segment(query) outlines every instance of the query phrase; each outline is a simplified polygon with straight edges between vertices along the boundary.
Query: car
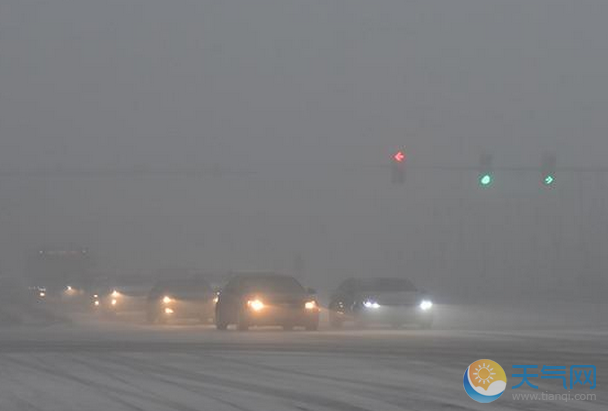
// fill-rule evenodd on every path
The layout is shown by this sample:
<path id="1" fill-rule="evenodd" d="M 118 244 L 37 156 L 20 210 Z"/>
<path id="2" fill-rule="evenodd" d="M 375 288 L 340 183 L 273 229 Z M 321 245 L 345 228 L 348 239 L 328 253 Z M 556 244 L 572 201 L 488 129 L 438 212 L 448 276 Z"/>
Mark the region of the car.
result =
<path id="1" fill-rule="evenodd" d="M 208 282 L 203 279 L 186 279 L 184 280 L 171 280 L 158 282 L 153 288 L 148 295 L 146 313 L 148 322 L 153 323 L 164 323 L 172 319 L 197 319 L 202 322 L 207 323 L 214 319 L 215 305 L 217 301 L 217 295 L 212 289 Z"/>
<path id="2" fill-rule="evenodd" d="M 47 291 L 46 287 L 42 286 L 31 286 L 27 288 L 30 299 L 34 301 L 44 301 L 47 297 Z"/>
<path id="3" fill-rule="evenodd" d="M 124 276 L 111 281 L 109 286 L 103 294 L 95 293 L 92 300 L 102 315 L 110 317 L 115 317 L 119 315 L 125 315 L 142 314 L 146 308 L 147 297 L 152 287 L 152 284 L 149 279 L 143 276 Z"/>
<path id="4" fill-rule="evenodd" d="M 372 324 L 381 324 L 399 327 L 408 324 L 415 324 L 423 328 L 430 328 L 433 322 L 434 317 L 432 300 L 426 291 L 418 289 L 407 279 L 397 278 L 381 278 L 359 279 L 352 278 L 342 282 L 330 298 L 329 309 L 330 327 L 339 328 L 348 321 L 362 327 Z"/>
<path id="5" fill-rule="evenodd" d="M 303 327 L 307 330 L 317 330 L 319 323 L 319 307 L 317 302 L 313 297 L 315 291 L 311 289 L 305 289 L 295 278 L 290 276 L 270 273 L 252 273 L 234 276 L 221 291 L 216 306 L 215 322 L 218 330 L 226 330 L 229 325 L 235 324 L 237 329 L 243 331 L 252 326 L 264 326 L 277 325 L 289 330 L 299 326 Z"/>

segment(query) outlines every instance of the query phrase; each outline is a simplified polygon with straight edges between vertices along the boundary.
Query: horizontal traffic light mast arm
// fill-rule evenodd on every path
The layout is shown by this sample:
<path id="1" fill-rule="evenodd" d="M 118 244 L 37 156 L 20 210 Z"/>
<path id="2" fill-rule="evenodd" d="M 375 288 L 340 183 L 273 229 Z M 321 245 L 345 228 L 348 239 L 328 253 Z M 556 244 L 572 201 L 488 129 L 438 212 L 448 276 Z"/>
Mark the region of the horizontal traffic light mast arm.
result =
<path id="1" fill-rule="evenodd" d="M 453 170 L 458 171 L 458 170 L 469 171 L 478 171 L 482 169 L 478 166 L 452 166 L 430 165 L 408 165 L 408 168 L 417 169 Z M 555 172 L 576 172 L 587 173 L 604 172 L 608 173 L 608 166 L 602 167 L 556 167 Z M 544 169 L 540 167 L 528 166 L 492 166 L 491 171 L 531 171 L 540 172 Z"/>
<path id="2" fill-rule="evenodd" d="M 241 168 L 208 166 L 175 168 L 140 167 L 126 168 L 80 168 L 62 167 L 23 169 L 0 168 L 0 177 L 41 175 L 42 176 L 80 176 L 117 175 L 212 175 L 257 174 L 271 167 L 314 168 L 325 167 L 343 170 L 384 169 L 392 167 L 396 164 L 354 164 L 345 162 L 339 163 L 313 163 L 309 165 L 304 163 L 289 164 L 285 163 L 265 163 L 260 169 L 254 166 Z M 484 171 L 479 165 L 471 166 L 406 164 L 400 162 L 408 169 L 428 169 L 452 171 Z M 608 173 L 608 166 L 586 166 L 582 167 L 572 166 L 563 166 L 554 168 L 554 172 L 591 173 Z M 542 167 L 514 166 L 491 166 L 491 172 L 504 171 L 520 171 L 543 172 Z"/>

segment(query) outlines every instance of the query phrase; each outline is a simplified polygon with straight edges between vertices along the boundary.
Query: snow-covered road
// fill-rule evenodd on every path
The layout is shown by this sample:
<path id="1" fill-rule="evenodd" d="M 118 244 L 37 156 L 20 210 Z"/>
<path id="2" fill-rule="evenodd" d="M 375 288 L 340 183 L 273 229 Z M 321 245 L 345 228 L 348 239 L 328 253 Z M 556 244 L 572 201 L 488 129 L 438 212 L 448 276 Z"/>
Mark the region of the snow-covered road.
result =
<path id="1" fill-rule="evenodd" d="M 197 325 L 150 326 L 103 322 L 91 323 L 80 320 L 73 324 L 54 325 L 43 328 L 12 327 L 0 329 L 0 410 L 112 411 L 133 410 L 157 411 L 284 410 L 333 410 L 354 411 L 474 409 L 487 410 L 489 406 L 476 403 L 467 396 L 462 387 L 462 376 L 466 367 L 476 359 L 489 358 L 501 364 L 509 377 L 514 364 L 555 365 L 592 364 L 597 366 L 598 381 L 596 390 L 578 387 L 572 393 L 595 393 L 596 401 L 516 401 L 511 398 L 513 392 L 534 392 L 530 389 L 513 390 L 511 381 L 502 397 L 490 406 L 494 409 L 576 409 L 605 410 L 608 406 L 608 393 L 603 382 L 608 371 L 608 332 L 574 330 L 566 331 L 484 331 L 354 330 L 307 332 L 286 332 L 262 329 L 246 333 L 233 331 L 219 332 L 210 327 Z M 540 391 L 564 393 L 559 381 L 535 379 Z"/>

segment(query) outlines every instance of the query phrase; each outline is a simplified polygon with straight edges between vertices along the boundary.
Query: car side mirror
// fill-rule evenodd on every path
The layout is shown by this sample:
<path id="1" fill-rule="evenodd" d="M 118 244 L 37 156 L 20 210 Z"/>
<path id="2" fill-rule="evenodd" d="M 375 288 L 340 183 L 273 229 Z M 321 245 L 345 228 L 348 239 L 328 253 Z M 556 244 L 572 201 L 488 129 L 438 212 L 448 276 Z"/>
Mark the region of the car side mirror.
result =
<path id="1" fill-rule="evenodd" d="M 317 291 L 315 289 L 311 288 L 307 288 L 307 291 L 309 295 L 313 295 L 317 294 Z"/>

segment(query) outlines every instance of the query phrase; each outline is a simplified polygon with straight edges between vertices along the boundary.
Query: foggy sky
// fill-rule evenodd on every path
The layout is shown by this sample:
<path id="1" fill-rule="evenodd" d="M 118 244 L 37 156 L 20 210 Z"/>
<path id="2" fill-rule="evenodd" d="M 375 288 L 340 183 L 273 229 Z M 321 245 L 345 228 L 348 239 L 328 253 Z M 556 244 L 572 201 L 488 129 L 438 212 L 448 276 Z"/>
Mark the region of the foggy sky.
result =
<path id="1" fill-rule="evenodd" d="M 0 3 L 0 171 L 64 168 L 86 170 L 217 167 L 223 170 L 252 172 L 217 176 L 149 175 L 3 175 L 0 179 L 0 268 L 5 272 L 20 272 L 24 250 L 44 244 L 72 243 L 90 247 L 96 253 L 100 272 L 151 271 L 163 266 L 184 266 L 205 269 L 293 269 L 294 255 L 301 254 L 309 283 L 333 283 L 343 276 L 402 273 L 436 287 L 490 277 L 502 284 L 507 275 L 545 277 L 554 272 L 568 283 L 570 273 L 587 273 L 590 279 L 605 275 L 608 226 L 605 175 L 560 175 L 555 190 L 543 193 L 534 174 L 510 173 L 500 177 L 490 192 L 479 193 L 473 172 L 420 171 L 420 165 L 476 165 L 480 151 L 492 151 L 497 166 L 538 166 L 544 150 L 556 151 L 559 166 L 605 166 L 608 149 L 608 3 L 601 1 L 512 0 L 328 1 L 39 1 L 5 0 Z M 411 166 L 405 187 L 392 187 L 386 165 L 392 150 L 406 146 Z"/>

